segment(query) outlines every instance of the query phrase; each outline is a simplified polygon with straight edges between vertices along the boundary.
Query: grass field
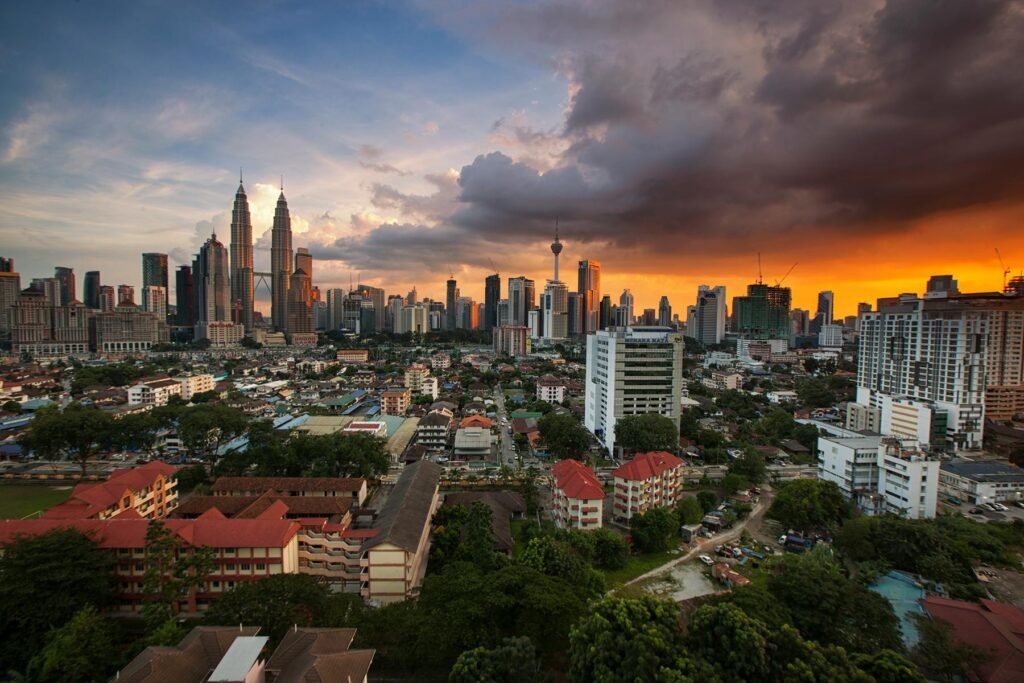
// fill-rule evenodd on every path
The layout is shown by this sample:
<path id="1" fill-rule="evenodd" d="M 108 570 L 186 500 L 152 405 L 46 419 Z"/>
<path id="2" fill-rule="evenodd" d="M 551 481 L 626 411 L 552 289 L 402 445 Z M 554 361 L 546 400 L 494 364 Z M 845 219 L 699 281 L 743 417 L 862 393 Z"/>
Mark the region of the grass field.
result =
<path id="1" fill-rule="evenodd" d="M 68 498 L 71 492 L 71 486 L 53 486 L 33 484 L 28 485 L 12 484 L 0 484 L 0 519 L 19 519 L 45 509 L 62 502 Z"/>
<path id="2" fill-rule="evenodd" d="M 605 576 L 606 586 L 610 589 L 617 588 L 628 581 L 679 557 L 681 553 L 677 550 L 661 553 L 656 553 L 636 555 L 631 555 L 623 569 L 602 572 Z"/>

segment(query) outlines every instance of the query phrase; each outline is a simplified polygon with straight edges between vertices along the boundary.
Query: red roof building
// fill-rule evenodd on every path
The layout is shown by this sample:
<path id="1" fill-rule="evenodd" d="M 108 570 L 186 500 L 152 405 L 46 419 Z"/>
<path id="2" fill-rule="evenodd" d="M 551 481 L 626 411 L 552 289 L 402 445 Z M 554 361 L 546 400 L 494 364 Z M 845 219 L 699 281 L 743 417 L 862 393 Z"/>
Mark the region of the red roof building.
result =
<path id="1" fill-rule="evenodd" d="M 1024 680 L 1024 611 L 1012 605 L 982 599 L 980 604 L 929 596 L 923 600 L 924 607 L 933 618 L 942 620 L 952 626 L 953 636 L 957 641 L 971 645 L 987 654 L 988 658 L 973 669 L 971 680 L 983 683 L 1015 683 Z"/>
<path id="2" fill-rule="evenodd" d="M 614 471 L 614 494 L 613 513 L 617 519 L 629 520 L 633 515 L 642 514 L 648 510 L 659 507 L 675 507 L 682 495 L 684 478 L 683 469 L 685 463 L 682 459 L 663 451 L 637 454 L 630 462 L 625 463 Z"/>
<path id="3" fill-rule="evenodd" d="M 139 467 L 119 470 L 113 473 L 106 481 L 98 483 L 81 483 L 76 485 L 68 500 L 49 509 L 41 516 L 45 519 L 107 519 L 121 515 L 131 509 L 144 518 L 164 518 L 178 505 L 177 483 L 174 475 L 178 468 L 158 461 L 155 461 Z"/>
<path id="4" fill-rule="evenodd" d="M 558 462 L 552 467 L 553 487 L 553 507 L 555 522 L 560 528 L 589 529 L 600 528 L 603 523 L 603 506 L 605 491 L 592 470 L 576 460 L 566 459 Z"/>

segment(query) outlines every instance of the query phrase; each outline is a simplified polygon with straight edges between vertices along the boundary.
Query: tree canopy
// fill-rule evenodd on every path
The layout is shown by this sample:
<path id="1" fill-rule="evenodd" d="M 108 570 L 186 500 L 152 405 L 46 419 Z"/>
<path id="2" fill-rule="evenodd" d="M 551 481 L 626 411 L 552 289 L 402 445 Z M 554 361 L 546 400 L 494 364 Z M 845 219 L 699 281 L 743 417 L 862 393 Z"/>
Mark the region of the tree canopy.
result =
<path id="1" fill-rule="evenodd" d="M 676 512 L 667 508 L 653 508 L 639 515 L 634 515 L 630 520 L 630 529 L 634 545 L 642 552 L 649 553 L 666 551 L 678 542 L 680 522 Z"/>
<path id="2" fill-rule="evenodd" d="M 768 512 L 768 516 L 779 521 L 787 528 L 804 530 L 815 529 L 836 529 L 852 515 L 851 504 L 834 482 L 815 479 L 800 479 L 782 485 L 777 494 Z"/>
<path id="3" fill-rule="evenodd" d="M 73 402 L 62 411 L 52 405 L 38 410 L 19 442 L 23 447 L 43 457 L 75 459 L 80 464 L 84 477 L 88 459 L 112 445 L 115 440 L 114 420 L 109 413 Z"/>
<path id="4" fill-rule="evenodd" d="M 679 447 L 679 428 L 675 421 L 656 413 L 650 413 L 639 415 L 629 415 L 619 418 L 615 424 L 615 444 L 628 452 L 666 451 L 675 454 Z"/>
<path id="5" fill-rule="evenodd" d="M 590 433 L 574 416 L 558 414 L 553 412 L 545 415 L 537 422 L 541 438 L 550 455 L 556 459 L 566 459 L 585 460 L 591 441 Z"/>

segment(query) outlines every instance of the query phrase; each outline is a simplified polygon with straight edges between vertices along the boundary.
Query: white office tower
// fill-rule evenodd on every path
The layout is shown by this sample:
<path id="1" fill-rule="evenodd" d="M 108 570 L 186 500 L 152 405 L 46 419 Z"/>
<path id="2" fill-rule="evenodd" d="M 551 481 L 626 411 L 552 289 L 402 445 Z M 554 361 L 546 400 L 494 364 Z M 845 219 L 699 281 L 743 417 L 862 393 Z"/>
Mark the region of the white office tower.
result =
<path id="1" fill-rule="evenodd" d="M 542 323 L 541 312 L 535 309 L 528 312 L 528 326 L 529 334 L 531 339 L 540 339 L 542 331 Z"/>
<path id="2" fill-rule="evenodd" d="M 695 314 L 696 316 L 693 329 L 695 338 L 703 344 L 716 344 L 721 343 L 725 336 L 726 320 L 726 290 L 725 286 L 710 287 L 706 285 L 699 285 Z"/>
<path id="3" fill-rule="evenodd" d="M 542 298 L 543 332 L 543 339 L 553 342 L 566 339 L 568 335 L 568 293 L 566 285 L 562 281 L 548 280 Z"/>
<path id="4" fill-rule="evenodd" d="M 818 345 L 820 348 L 841 349 L 843 345 L 843 326 L 835 324 L 826 324 L 821 326 L 821 330 L 818 334 Z"/>
<path id="5" fill-rule="evenodd" d="M 911 293 L 896 298 L 879 300 L 879 311 L 862 314 L 857 379 L 857 403 L 881 410 L 881 428 L 884 435 L 916 440 L 923 446 L 945 447 L 957 450 L 981 448 L 983 426 L 989 313 L 977 302 L 961 296 L 920 298 Z"/>
<path id="6" fill-rule="evenodd" d="M 683 383 L 683 335 L 670 329 L 657 327 L 623 327 L 597 331 L 587 337 L 585 425 L 611 452 L 614 448 L 616 421 L 624 416 L 656 413 L 671 418 L 678 425 Z"/>

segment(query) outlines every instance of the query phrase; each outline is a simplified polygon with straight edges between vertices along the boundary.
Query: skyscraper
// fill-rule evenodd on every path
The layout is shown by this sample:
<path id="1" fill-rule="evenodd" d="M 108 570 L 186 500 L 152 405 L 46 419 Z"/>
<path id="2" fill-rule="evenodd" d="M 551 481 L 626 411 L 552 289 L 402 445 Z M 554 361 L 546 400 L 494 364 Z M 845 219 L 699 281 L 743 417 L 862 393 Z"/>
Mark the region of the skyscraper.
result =
<path id="1" fill-rule="evenodd" d="M 84 278 L 84 303 L 88 309 L 100 309 L 100 297 L 101 275 L 100 271 L 86 271 Z"/>
<path id="2" fill-rule="evenodd" d="M 363 298 L 369 300 L 372 304 L 374 311 L 374 331 L 379 332 L 384 331 L 386 319 L 385 312 L 385 303 L 386 299 L 384 289 L 358 283 L 357 288 L 362 294 Z M 369 333 L 369 330 L 364 331 Z"/>
<path id="3" fill-rule="evenodd" d="M 554 240 L 550 246 L 553 257 L 553 278 L 547 282 L 542 299 L 543 332 L 544 338 L 551 341 L 565 339 L 568 335 L 568 291 L 566 285 L 559 278 L 559 257 L 563 247 L 558 235 L 557 221 Z"/>
<path id="4" fill-rule="evenodd" d="M 75 277 L 73 269 L 69 267 L 56 267 L 54 276 L 59 282 L 59 291 L 60 301 L 54 303 L 51 305 L 66 305 L 75 300 L 76 300 L 76 290 Z"/>
<path id="5" fill-rule="evenodd" d="M 578 293 L 582 296 L 581 313 L 583 321 L 583 333 L 592 332 L 600 328 L 600 286 L 601 266 L 599 262 L 589 259 L 578 261 Z"/>
<path id="6" fill-rule="evenodd" d="M 584 295 L 578 292 L 568 292 L 567 297 L 567 333 L 569 337 L 572 337 L 586 334 L 584 318 L 585 311 L 583 305 Z"/>
<path id="7" fill-rule="evenodd" d="M 176 323 L 180 326 L 190 327 L 195 325 L 195 300 L 192 270 L 190 266 L 180 266 L 176 272 Z"/>
<path id="8" fill-rule="evenodd" d="M 533 280 L 521 275 L 522 276 L 508 278 L 509 324 L 515 326 L 525 326 L 528 321 L 528 311 L 535 309 L 535 284 Z"/>
<path id="9" fill-rule="evenodd" d="M 446 281 L 446 329 L 453 330 L 457 328 L 457 321 L 456 302 L 458 297 L 457 282 L 453 277 Z"/>
<path id="10" fill-rule="evenodd" d="M 142 308 L 147 312 L 152 313 L 157 316 L 160 320 L 165 320 L 167 316 L 167 289 L 156 285 L 149 285 L 142 288 Z"/>
<path id="11" fill-rule="evenodd" d="M 489 330 L 498 325 L 498 303 L 501 297 L 501 279 L 499 274 L 497 273 L 485 277 L 485 292 L 483 329 Z"/>
<path id="12" fill-rule="evenodd" d="M 252 331 L 254 320 L 254 265 L 251 218 L 246 194 L 240 173 L 240 182 L 235 196 L 232 213 L 230 252 L 230 274 L 232 306 L 238 311 L 237 322 L 243 325 L 247 333 Z"/>
<path id="13" fill-rule="evenodd" d="M 142 253 L 142 285 L 143 289 L 149 286 L 158 286 L 167 289 L 169 284 L 168 279 L 168 259 L 167 254 L 159 253 Z"/>
<path id="14" fill-rule="evenodd" d="M 612 305 L 610 295 L 606 295 L 601 298 L 600 307 L 599 329 L 605 329 L 613 324 L 614 319 L 612 313 Z"/>
<path id="15" fill-rule="evenodd" d="M 135 290 L 133 286 L 125 284 L 120 284 L 117 289 L 117 306 L 135 306 Z"/>
<path id="16" fill-rule="evenodd" d="M 271 254 L 272 324 L 277 331 L 286 331 L 288 318 L 288 295 L 289 283 L 292 270 L 292 239 L 290 215 L 282 187 L 277 203 L 273 220 Z"/>
<path id="17" fill-rule="evenodd" d="M 295 252 L 294 263 L 295 270 L 302 269 L 312 282 L 313 278 L 313 258 L 307 247 L 298 247 Z M 309 298 L 311 300 L 312 293 Z"/>
<path id="18" fill-rule="evenodd" d="M 228 251 L 213 233 L 204 244 L 194 259 L 192 268 L 195 299 L 195 313 L 197 322 L 230 322 L 229 267 Z"/>
<path id="19" fill-rule="evenodd" d="M 14 270 L 14 258 L 0 258 L 0 330 L 5 336 L 11 331 L 11 321 L 8 314 L 17 301 L 21 290 L 20 274 Z"/>
<path id="20" fill-rule="evenodd" d="M 634 320 L 634 297 L 629 289 L 624 289 L 619 300 L 618 316 L 617 325 L 623 327 L 632 325 Z"/>
<path id="21" fill-rule="evenodd" d="M 100 285 L 100 301 L 99 310 L 105 312 L 113 311 L 117 304 L 117 300 L 115 290 L 113 286 L 105 285 Z"/>
<path id="22" fill-rule="evenodd" d="M 818 300 L 816 316 L 820 321 L 820 325 L 828 325 L 834 323 L 834 295 L 833 291 L 821 291 L 818 295 Z"/>
<path id="23" fill-rule="evenodd" d="M 667 296 L 662 296 L 659 302 L 658 315 L 658 326 L 670 326 L 672 322 L 672 308 Z"/>
<path id="24" fill-rule="evenodd" d="M 761 283 L 748 285 L 746 296 L 734 297 L 733 305 L 737 331 L 741 338 L 763 340 L 788 340 L 790 335 L 790 314 L 791 292 L 789 288 L 768 285 Z"/>
<path id="25" fill-rule="evenodd" d="M 290 274 L 287 329 L 290 334 L 309 334 L 314 332 L 313 316 L 311 296 L 311 280 L 304 268 L 297 266 L 294 272 Z"/>
<path id="26" fill-rule="evenodd" d="M 706 285 L 700 285 L 698 291 L 694 332 L 695 338 L 703 344 L 719 344 L 725 336 L 726 312 L 726 288 L 722 286 L 710 287 Z"/>

